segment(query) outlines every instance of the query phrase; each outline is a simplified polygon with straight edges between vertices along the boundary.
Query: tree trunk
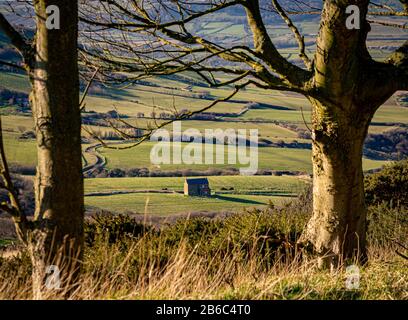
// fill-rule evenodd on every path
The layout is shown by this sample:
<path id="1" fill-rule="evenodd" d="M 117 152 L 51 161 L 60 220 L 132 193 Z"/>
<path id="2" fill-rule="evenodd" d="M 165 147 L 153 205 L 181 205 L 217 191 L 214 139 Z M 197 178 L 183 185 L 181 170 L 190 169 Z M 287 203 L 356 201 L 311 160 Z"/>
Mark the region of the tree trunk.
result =
<path id="1" fill-rule="evenodd" d="M 65 290 L 76 282 L 78 276 L 83 244 L 83 222 L 84 216 L 81 147 L 81 122 L 79 106 L 79 86 L 77 57 L 78 19 L 78 3 L 73 0 L 42 0 L 34 3 L 37 17 L 36 56 L 35 66 L 30 78 L 33 86 L 31 98 L 37 138 L 38 160 L 37 175 L 35 185 L 35 206 L 34 227 L 29 240 L 29 247 L 33 264 L 33 274 L 34 298 L 44 298 L 47 267 L 54 265 L 60 269 L 61 285 Z M 51 5 L 56 5 L 60 10 L 60 29 L 49 30 L 46 26 L 46 8 Z M 62 291 L 52 292 L 53 296 Z"/>
<path id="2" fill-rule="evenodd" d="M 355 106 L 346 108 L 342 107 L 346 102 L 336 105 L 323 104 L 312 99 L 313 109 L 313 215 L 307 226 L 302 238 L 312 244 L 315 250 L 319 255 L 319 267 L 329 267 L 334 268 L 340 265 L 348 259 L 355 259 L 360 262 L 365 261 L 366 257 L 366 211 L 364 193 L 362 162 L 362 149 L 371 118 L 368 112 L 363 112 L 364 108 Z M 361 110 L 360 114 L 355 110 Z"/>

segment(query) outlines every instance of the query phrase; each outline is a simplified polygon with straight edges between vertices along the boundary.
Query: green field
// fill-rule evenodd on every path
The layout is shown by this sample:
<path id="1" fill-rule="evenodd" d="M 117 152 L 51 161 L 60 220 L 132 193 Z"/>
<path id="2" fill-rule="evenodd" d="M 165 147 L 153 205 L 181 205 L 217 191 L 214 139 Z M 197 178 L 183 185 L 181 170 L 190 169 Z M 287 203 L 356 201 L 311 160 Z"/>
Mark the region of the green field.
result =
<path id="1" fill-rule="evenodd" d="M 111 169 L 116 168 L 128 169 L 133 168 L 143 168 L 169 170 L 179 170 L 186 169 L 186 164 L 180 164 L 152 165 L 150 155 L 154 142 L 147 142 L 133 148 L 122 150 L 117 150 L 102 148 L 99 149 L 100 153 L 107 158 L 107 168 Z M 258 149 L 259 165 L 258 169 L 300 171 L 311 172 L 311 151 L 306 149 L 298 149 L 280 148 L 264 147 Z M 8 132 L 4 132 L 4 140 L 8 161 L 12 163 L 35 166 L 36 164 L 36 142 L 33 140 L 18 140 L 18 133 Z M 240 165 L 237 160 L 237 164 L 228 164 L 227 147 L 224 150 L 225 164 L 218 164 L 212 165 L 204 164 L 192 164 L 187 167 L 193 170 L 205 170 L 211 168 L 245 168 L 249 165 Z M 363 162 L 365 170 L 380 167 L 387 162 L 365 159 Z M 182 143 L 182 150 L 188 144 Z M 247 157 L 249 154 L 249 149 L 247 149 Z M 122 147 L 126 145 L 121 144 Z"/>
<path id="2" fill-rule="evenodd" d="M 27 76 L 24 75 L 5 72 L 0 72 L 0 86 L 2 86 L 11 90 L 22 92 L 28 92 L 30 89 L 30 85 Z"/>
<path id="3" fill-rule="evenodd" d="M 16 242 L 16 240 L 14 239 L 0 239 L 0 248 L 8 246 L 12 244 L 15 244 Z"/>
<path id="4" fill-rule="evenodd" d="M 37 161 L 36 142 L 33 140 L 21 140 L 17 139 L 17 134 L 11 133 L 3 133 L 3 136 L 6 154 L 7 159 L 9 163 L 13 163 L 30 166 L 35 166 Z"/>
<path id="5" fill-rule="evenodd" d="M 376 113 L 372 121 L 374 122 L 391 123 L 408 123 L 408 108 L 393 106 L 386 105 L 381 107 L 380 108 Z"/>
<path id="6" fill-rule="evenodd" d="M 306 182 L 298 177 L 288 176 L 253 176 L 249 177 L 239 176 L 213 176 L 208 178 L 211 187 L 213 191 L 220 192 L 223 188 L 227 189 L 234 188 L 233 193 L 262 192 L 284 194 L 295 194 L 302 190 Z M 107 178 L 85 179 L 85 194 L 100 192 L 135 190 L 141 191 L 146 190 L 162 190 L 165 188 L 170 191 L 183 191 L 184 177 L 156 177 L 152 178 L 146 177 L 138 178 Z"/>
<path id="7" fill-rule="evenodd" d="M 274 176 L 255 176 L 251 177 L 233 176 L 208 177 L 212 192 L 216 194 L 210 198 L 186 197 L 182 193 L 185 178 L 106 178 L 86 179 L 85 183 L 86 205 L 105 209 L 117 212 L 123 212 L 128 211 L 140 213 L 144 213 L 147 207 L 146 213 L 164 215 L 169 214 L 205 211 L 209 212 L 234 211 L 244 208 L 261 207 L 267 205 L 270 199 L 273 203 L 278 204 L 289 200 L 304 189 L 307 181 L 297 177 L 285 176 L 278 177 Z M 109 194 L 114 191 L 120 191 L 126 194 Z M 166 192 L 168 193 L 155 193 L 146 191 Z"/>
<path id="8" fill-rule="evenodd" d="M 242 129 L 247 130 L 247 134 L 249 134 L 249 130 L 253 129 L 257 129 L 259 133 L 259 138 L 272 138 L 289 139 L 290 141 L 302 139 L 297 138 L 297 133 L 291 130 L 272 123 L 265 123 L 233 121 L 207 121 L 187 120 L 183 120 L 181 123 L 181 130 L 184 131 L 188 129 L 198 129 L 203 135 L 206 129 L 219 129 L 223 130 L 232 129 L 236 131 Z M 150 124 L 153 125 L 153 121 L 145 119 L 129 119 L 127 122 L 137 127 L 146 127 Z M 173 123 L 163 127 L 171 132 L 173 131 Z M 157 121 L 157 123 L 161 123 L 161 121 Z"/>
<path id="9" fill-rule="evenodd" d="M 151 165 L 150 155 L 154 142 L 146 142 L 136 147 L 123 150 L 117 150 L 102 148 L 99 149 L 101 154 L 107 158 L 107 168 L 138 168 L 143 167 L 152 169 L 171 170 L 177 170 L 186 169 L 186 164 L 169 164 Z M 259 169 L 285 170 L 311 172 L 311 151 L 306 149 L 278 148 L 268 147 L 258 148 Z M 216 164 L 212 165 L 204 164 L 197 164 L 187 165 L 191 169 L 202 170 L 210 168 L 216 168 L 247 167 L 247 165 L 231 164 L 226 163 L 224 164 Z M 380 167 L 387 162 L 364 159 L 363 163 L 365 171 L 366 170 Z M 227 159 L 227 147 L 224 148 L 224 159 Z M 188 144 L 183 142 L 182 149 Z M 249 147 L 246 154 L 249 154 Z"/>
<path id="10" fill-rule="evenodd" d="M 182 213 L 203 212 L 236 212 L 246 208 L 263 207 L 269 203 L 269 200 L 276 204 L 281 204 L 284 200 L 288 201 L 292 198 L 286 197 L 252 195 L 232 195 L 228 194 L 213 196 L 211 198 L 189 197 L 179 194 L 135 193 L 137 194 L 127 194 L 93 197 L 86 197 L 85 201 L 86 205 L 116 212 L 124 212 L 141 213 L 161 215 L 166 215 Z"/>
<path id="11" fill-rule="evenodd" d="M 300 123 L 304 122 L 301 111 L 285 111 L 270 109 L 264 110 L 251 110 L 246 113 L 242 116 L 242 119 L 249 120 L 255 120 L 259 119 L 284 121 L 291 122 Z M 374 122 L 387 123 L 408 123 L 408 108 L 398 107 L 394 105 L 385 105 L 379 108 L 372 121 Z M 303 111 L 303 115 L 307 123 L 310 123 L 311 112 L 306 109 Z"/>

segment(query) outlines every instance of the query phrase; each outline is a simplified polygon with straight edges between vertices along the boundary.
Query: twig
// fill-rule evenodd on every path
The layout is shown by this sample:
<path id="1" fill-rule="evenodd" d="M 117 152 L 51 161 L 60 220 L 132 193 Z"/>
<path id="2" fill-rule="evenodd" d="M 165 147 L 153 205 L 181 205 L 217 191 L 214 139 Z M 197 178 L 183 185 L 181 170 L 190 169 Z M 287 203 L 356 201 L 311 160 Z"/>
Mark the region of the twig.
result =
<path id="1" fill-rule="evenodd" d="M 22 209 L 16 193 L 14 187 L 11 177 L 8 165 L 6 158 L 3 140 L 2 129 L 2 122 L 0 116 L 0 153 L 1 177 L 3 178 L 4 186 L 8 193 L 10 203 L 2 203 L 0 208 L 5 211 L 12 215 L 12 217 L 16 226 L 16 230 L 21 240 L 26 243 L 27 239 L 27 235 L 28 221 Z"/>
<path id="2" fill-rule="evenodd" d="M 100 67 L 98 67 L 93 74 L 87 85 L 83 94 L 81 100 L 79 104 L 80 109 L 82 112 L 85 106 L 84 103 L 86 97 L 93 82 L 96 76 L 100 69 Z"/>

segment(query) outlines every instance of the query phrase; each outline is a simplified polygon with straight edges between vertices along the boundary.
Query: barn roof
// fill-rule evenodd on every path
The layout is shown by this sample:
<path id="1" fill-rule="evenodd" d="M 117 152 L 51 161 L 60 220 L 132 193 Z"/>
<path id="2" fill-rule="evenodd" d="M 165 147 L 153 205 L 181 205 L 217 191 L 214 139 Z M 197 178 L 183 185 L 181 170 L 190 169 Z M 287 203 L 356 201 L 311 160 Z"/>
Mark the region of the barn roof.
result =
<path id="1" fill-rule="evenodd" d="M 186 183 L 191 185 L 198 184 L 207 184 L 209 183 L 207 178 L 193 178 L 189 179 L 186 179 Z"/>

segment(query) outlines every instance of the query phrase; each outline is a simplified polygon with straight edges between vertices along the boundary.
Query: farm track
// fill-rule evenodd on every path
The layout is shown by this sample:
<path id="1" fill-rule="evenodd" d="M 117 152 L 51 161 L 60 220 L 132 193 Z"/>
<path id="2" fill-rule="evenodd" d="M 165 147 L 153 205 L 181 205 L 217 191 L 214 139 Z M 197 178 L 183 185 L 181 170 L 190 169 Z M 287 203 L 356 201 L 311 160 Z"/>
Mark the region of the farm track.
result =
<path id="1" fill-rule="evenodd" d="M 87 164 L 83 169 L 83 173 L 86 177 L 97 171 L 99 171 L 105 167 L 106 163 L 106 158 L 100 154 L 97 150 L 99 147 L 103 147 L 101 143 L 97 143 L 90 146 L 85 149 L 84 153 L 88 155 Z M 91 159 L 91 161 L 88 160 Z"/>

